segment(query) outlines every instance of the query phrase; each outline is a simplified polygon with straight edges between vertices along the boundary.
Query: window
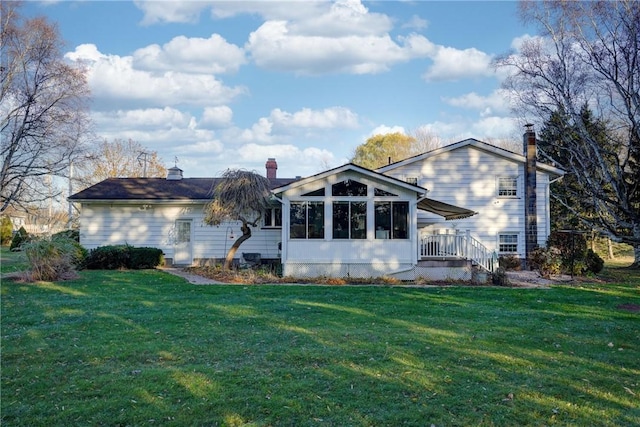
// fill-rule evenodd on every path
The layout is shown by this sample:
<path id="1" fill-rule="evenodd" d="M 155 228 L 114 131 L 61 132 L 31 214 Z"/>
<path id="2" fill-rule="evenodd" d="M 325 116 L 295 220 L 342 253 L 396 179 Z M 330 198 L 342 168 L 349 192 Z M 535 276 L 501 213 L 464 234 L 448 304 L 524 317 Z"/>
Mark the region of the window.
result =
<path id="1" fill-rule="evenodd" d="M 290 206 L 290 239 L 320 239 L 324 238 L 324 202 L 292 202 Z"/>
<path id="2" fill-rule="evenodd" d="M 408 224 L 408 217 L 409 207 L 408 202 L 375 202 L 375 239 L 409 239 Z"/>
<path id="3" fill-rule="evenodd" d="M 374 188 L 374 196 L 387 197 L 399 197 L 395 194 L 381 189 L 376 188 Z"/>
<path id="4" fill-rule="evenodd" d="M 267 209 L 264 214 L 264 227 L 282 227 L 282 209 L 279 207 L 275 207 L 277 208 Z"/>
<path id="5" fill-rule="evenodd" d="M 323 188 L 301 195 L 304 196 L 324 196 L 325 194 L 325 189 Z"/>
<path id="6" fill-rule="evenodd" d="M 517 197 L 517 177 L 498 177 L 498 197 Z"/>
<path id="7" fill-rule="evenodd" d="M 405 180 L 408 184 L 415 185 L 419 184 L 418 183 L 418 178 L 416 177 L 406 177 Z"/>
<path id="8" fill-rule="evenodd" d="M 518 253 L 518 234 L 499 234 L 499 244 L 498 251 L 501 253 Z"/>
<path id="9" fill-rule="evenodd" d="M 332 196 L 347 196 L 351 197 L 356 196 L 367 196 L 367 185 L 349 179 L 342 182 L 332 185 Z"/>
<path id="10" fill-rule="evenodd" d="M 367 202 L 356 202 L 342 201 L 333 203 L 333 239 L 366 239 L 366 224 Z"/>

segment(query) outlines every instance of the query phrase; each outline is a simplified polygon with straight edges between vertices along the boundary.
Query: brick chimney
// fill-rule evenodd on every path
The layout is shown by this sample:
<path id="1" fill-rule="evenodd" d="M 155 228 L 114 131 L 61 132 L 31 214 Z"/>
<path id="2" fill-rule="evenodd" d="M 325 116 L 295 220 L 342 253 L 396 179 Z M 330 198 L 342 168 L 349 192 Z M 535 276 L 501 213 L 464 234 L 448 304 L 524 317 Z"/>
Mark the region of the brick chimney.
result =
<path id="1" fill-rule="evenodd" d="M 266 168 L 266 177 L 269 179 L 276 179 L 277 173 L 277 163 L 275 159 L 276 158 L 268 158 L 268 159 L 265 166 Z"/>
<path id="2" fill-rule="evenodd" d="M 524 154 L 526 159 L 525 170 L 525 192 L 524 196 L 525 202 L 525 267 L 528 267 L 528 261 L 531 254 L 537 246 L 537 216 L 536 173 L 536 160 L 537 150 L 536 135 L 532 124 L 527 124 L 523 139 Z"/>

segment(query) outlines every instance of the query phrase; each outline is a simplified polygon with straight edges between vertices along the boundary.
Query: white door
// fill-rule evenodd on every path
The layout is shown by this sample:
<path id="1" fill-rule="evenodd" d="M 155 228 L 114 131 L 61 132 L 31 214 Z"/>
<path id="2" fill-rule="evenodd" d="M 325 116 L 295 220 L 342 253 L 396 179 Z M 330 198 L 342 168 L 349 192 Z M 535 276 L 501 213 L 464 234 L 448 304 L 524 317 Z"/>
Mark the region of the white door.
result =
<path id="1" fill-rule="evenodd" d="M 180 265 L 192 265 L 192 245 L 191 241 L 192 239 L 191 234 L 192 224 L 191 220 L 176 220 L 175 225 L 176 235 L 174 246 L 174 258 L 173 263 Z"/>

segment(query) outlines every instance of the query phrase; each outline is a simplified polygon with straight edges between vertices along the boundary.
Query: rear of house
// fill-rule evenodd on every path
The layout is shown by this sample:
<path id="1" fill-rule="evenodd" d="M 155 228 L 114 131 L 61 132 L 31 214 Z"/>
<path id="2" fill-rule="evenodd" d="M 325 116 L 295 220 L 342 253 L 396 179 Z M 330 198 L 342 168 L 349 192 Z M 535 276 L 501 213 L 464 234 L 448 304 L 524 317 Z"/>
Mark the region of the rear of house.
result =
<path id="1" fill-rule="evenodd" d="M 371 277 L 388 275 L 403 279 L 413 279 L 419 276 L 435 279 L 469 280 L 476 271 L 492 272 L 498 255 L 522 258 L 536 245 L 544 245 L 550 232 L 549 185 L 564 173 L 554 167 L 535 162 L 535 133 L 527 132 L 524 139 L 530 155 L 513 153 L 471 138 L 372 171 L 350 163 L 307 178 L 286 179 L 276 178 L 276 159 L 268 159 L 266 166 L 274 197 L 274 206 L 263 215 L 263 222 L 240 247 L 239 254 L 283 265 L 284 274 L 298 277 L 334 276 Z M 232 222 L 215 227 L 204 225 L 204 207 L 210 200 L 219 178 L 184 178 L 181 169 L 171 167 L 167 178 L 118 178 L 108 179 L 70 197 L 71 201 L 81 204 L 80 239 L 86 248 L 117 244 L 157 247 L 163 250 L 167 263 L 184 266 L 221 262 L 237 236 L 241 236 L 240 223 Z"/>

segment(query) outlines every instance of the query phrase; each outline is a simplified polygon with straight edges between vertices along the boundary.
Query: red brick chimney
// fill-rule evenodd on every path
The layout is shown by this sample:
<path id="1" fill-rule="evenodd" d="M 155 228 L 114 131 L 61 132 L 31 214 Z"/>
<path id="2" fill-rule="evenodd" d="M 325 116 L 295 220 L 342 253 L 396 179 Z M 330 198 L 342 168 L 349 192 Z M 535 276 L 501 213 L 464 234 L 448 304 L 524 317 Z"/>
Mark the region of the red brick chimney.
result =
<path id="1" fill-rule="evenodd" d="M 266 177 L 269 179 L 276 179 L 277 171 L 277 163 L 275 159 L 276 158 L 268 158 L 268 159 L 265 166 L 266 168 Z"/>
<path id="2" fill-rule="evenodd" d="M 526 159 L 525 170 L 525 252 L 525 265 L 528 266 L 528 260 L 533 250 L 538 247 L 537 240 L 537 216 L 536 173 L 536 160 L 537 148 L 536 135 L 532 124 L 525 125 L 526 130 L 524 136 L 524 154 Z"/>

